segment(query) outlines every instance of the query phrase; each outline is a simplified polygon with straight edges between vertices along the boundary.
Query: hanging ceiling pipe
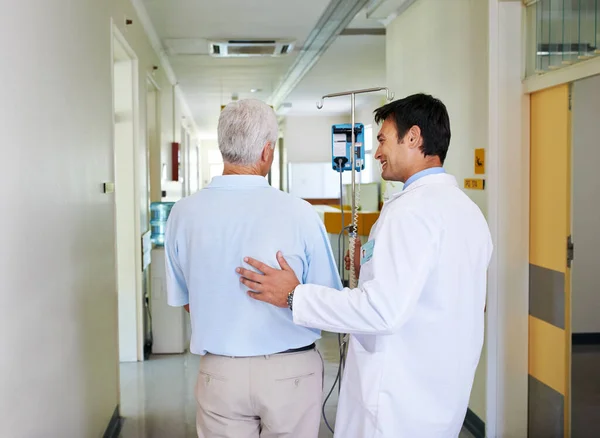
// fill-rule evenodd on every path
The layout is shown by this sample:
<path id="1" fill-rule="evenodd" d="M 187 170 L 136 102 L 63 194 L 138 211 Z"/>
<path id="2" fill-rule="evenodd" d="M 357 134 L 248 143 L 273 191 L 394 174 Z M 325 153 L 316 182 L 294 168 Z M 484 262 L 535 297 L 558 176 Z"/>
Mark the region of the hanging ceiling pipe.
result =
<path id="1" fill-rule="evenodd" d="M 332 0 L 309 35 L 296 59 L 269 99 L 271 105 L 277 111 L 286 98 L 312 68 L 337 37 L 366 5 L 371 0 Z"/>

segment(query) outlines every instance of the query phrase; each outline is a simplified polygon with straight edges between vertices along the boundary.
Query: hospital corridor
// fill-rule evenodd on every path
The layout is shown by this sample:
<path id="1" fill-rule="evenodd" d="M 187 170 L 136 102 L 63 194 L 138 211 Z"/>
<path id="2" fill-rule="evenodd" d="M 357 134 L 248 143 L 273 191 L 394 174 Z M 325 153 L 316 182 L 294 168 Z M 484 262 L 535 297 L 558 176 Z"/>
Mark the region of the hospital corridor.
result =
<path id="1" fill-rule="evenodd" d="M 196 437 L 194 387 L 196 383 L 199 358 L 189 354 L 179 355 L 156 356 L 146 363 L 127 363 L 121 365 L 121 388 L 122 414 L 125 418 L 118 438 L 156 438 L 160 437 L 187 438 Z M 337 335 L 326 334 L 319 343 L 319 348 L 323 355 L 325 365 L 324 398 L 328 395 L 338 371 L 339 353 Z M 330 425 L 334 428 L 337 403 L 337 387 L 325 406 L 325 414 Z M 327 438 L 332 436 L 323 419 L 318 438 Z M 466 429 L 461 432 L 460 438 L 474 438 Z"/>
<path id="2" fill-rule="evenodd" d="M 0 219 L 0 438 L 600 438 L 600 184 L 600 0 L 0 0 L 0 100 L 2 205 Z"/>

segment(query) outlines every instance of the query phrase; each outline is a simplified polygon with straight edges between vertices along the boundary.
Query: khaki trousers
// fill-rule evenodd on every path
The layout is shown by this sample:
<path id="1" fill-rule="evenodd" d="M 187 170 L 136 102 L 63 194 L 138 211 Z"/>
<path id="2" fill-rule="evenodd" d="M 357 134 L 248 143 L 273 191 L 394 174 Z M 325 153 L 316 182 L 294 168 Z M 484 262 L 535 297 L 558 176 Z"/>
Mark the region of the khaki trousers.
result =
<path id="1" fill-rule="evenodd" d="M 317 438 L 319 429 L 323 386 L 323 362 L 319 352 L 315 349 L 303 352 L 246 358 L 234 358 L 207 354 L 201 360 L 198 380 L 196 387 L 196 397 L 198 404 L 196 425 L 199 438 Z"/>

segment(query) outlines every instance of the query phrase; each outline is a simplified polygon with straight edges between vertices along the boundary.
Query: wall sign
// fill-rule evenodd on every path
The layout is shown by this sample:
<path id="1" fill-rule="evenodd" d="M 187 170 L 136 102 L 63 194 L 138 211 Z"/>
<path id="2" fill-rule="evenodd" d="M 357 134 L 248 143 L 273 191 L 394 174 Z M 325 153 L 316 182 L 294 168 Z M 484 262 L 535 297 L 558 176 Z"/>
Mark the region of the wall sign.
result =
<path id="1" fill-rule="evenodd" d="M 478 190 L 484 190 L 485 188 L 485 180 L 483 179 L 465 179 L 464 182 L 464 187 L 465 189 Z"/>
<path id="2" fill-rule="evenodd" d="M 474 165 L 475 173 L 476 175 L 480 175 L 485 174 L 485 149 L 481 148 L 479 149 L 475 149 Z"/>

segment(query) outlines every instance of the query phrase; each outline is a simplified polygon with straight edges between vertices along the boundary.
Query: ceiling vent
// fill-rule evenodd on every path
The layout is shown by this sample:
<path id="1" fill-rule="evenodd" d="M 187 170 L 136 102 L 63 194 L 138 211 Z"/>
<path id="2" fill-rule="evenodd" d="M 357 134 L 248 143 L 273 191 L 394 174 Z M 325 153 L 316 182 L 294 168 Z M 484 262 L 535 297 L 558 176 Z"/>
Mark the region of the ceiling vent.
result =
<path id="1" fill-rule="evenodd" d="M 228 40 L 226 41 L 211 41 L 209 44 L 210 55 L 216 57 L 275 57 L 287 55 L 293 51 L 294 45 L 294 41 L 288 40 Z"/>

